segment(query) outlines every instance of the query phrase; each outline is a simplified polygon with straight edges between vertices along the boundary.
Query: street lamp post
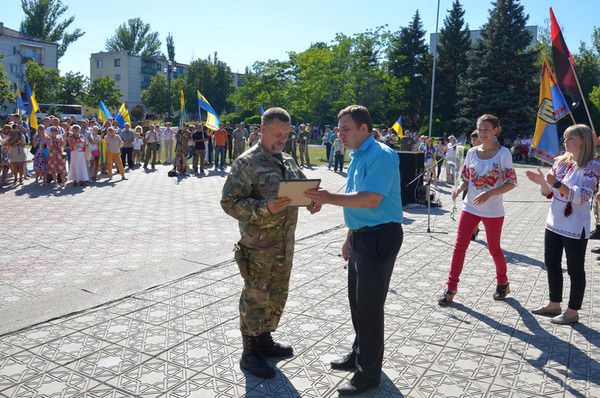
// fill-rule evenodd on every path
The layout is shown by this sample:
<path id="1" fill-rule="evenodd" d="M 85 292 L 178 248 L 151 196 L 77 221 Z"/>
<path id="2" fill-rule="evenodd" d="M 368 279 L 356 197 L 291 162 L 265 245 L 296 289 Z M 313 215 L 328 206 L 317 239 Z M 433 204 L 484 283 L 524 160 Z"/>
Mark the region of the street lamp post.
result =
<path id="1" fill-rule="evenodd" d="M 168 90 L 168 117 L 169 121 L 171 121 L 172 115 L 171 92 L 171 81 L 172 63 L 169 59 L 168 61 L 167 70 Z"/>

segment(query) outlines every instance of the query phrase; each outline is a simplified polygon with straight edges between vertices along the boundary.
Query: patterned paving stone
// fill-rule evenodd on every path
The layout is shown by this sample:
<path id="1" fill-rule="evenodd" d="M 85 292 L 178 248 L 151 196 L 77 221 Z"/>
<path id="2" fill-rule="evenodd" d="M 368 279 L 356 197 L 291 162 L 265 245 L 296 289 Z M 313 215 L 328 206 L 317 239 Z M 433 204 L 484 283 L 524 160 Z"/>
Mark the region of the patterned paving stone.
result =
<path id="1" fill-rule="evenodd" d="M 110 278 L 177 257 L 206 269 L 108 304 L 0 337 L 0 396 L 107 397 L 336 397 L 336 387 L 351 377 L 350 373 L 330 370 L 329 362 L 349 352 L 354 336 L 346 293 L 347 273 L 339 254 L 346 230 L 337 227 L 315 236 L 302 232 L 312 219 L 301 215 L 288 303 L 274 338 L 292 344 L 296 356 L 271 363 L 279 369 L 274 380 L 260 380 L 238 369 L 242 350 L 239 326 L 238 304 L 242 281 L 229 252 L 237 234 L 236 227 L 189 221 L 213 218 L 220 210 L 216 198 L 222 181 L 203 179 L 214 197 L 208 206 L 190 206 L 198 201 L 196 189 L 172 191 L 174 186 L 140 180 L 133 192 L 121 192 L 124 200 L 133 200 L 146 189 L 156 190 L 157 213 L 151 215 L 118 207 L 119 218 L 136 217 L 136 222 L 122 228 L 110 221 L 91 232 L 86 216 L 61 224 L 61 234 L 69 239 L 47 250 L 33 249 L 20 259 L 12 249 L 0 252 L 0 261 L 15 259 L 11 266 L 0 270 L 0 294 L 16 288 L 25 300 L 51 293 L 40 290 L 40 286 L 58 289 L 91 278 Z M 446 214 L 451 204 L 443 197 L 444 207 L 432 216 L 434 230 L 448 234 L 426 234 L 426 210 L 406 208 L 405 240 L 393 273 L 386 305 L 385 350 L 381 385 L 364 397 L 600 397 L 600 321 L 597 305 L 600 282 L 600 269 L 589 252 L 586 259 L 588 286 L 578 326 L 554 326 L 548 318 L 533 316 L 529 311 L 547 301 L 547 282 L 543 261 L 543 225 L 548 203 L 530 200 L 534 188 L 525 181 L 506 200 L 507 215 L 503 237 L 512 291 L 505 303 L 491 299 L 496 283 L 483 232 L 469 248 L 455 304 L 441 309 L 435 300 L 444 288 L 457 226 Z M 87 244 L 116 230 L 123 238 L 108 256 L 94 258 L 85 253 L 69 252 L 75 238 Z M 203 230 L 203 235 L 150 247 L 138 237 L 143 233 L 148 241 L 162 241 L 164 236 L 174 236 L 184 228 Z M 110 199 L 99 187 L 97 195 L 89 204 L 96 212 L 102 209 L 96 202 Z M 17 248 L 37 246 L 16 238 Z M 45 220 L 34 228 L 51 228 L 52 222 Z M 7 220 L 9 228 L 20 229 L 20 223 Z M 29 266 L 32 274 L 23 276 L 21 269 Z M 218 251 L 223 253 L 222 259 L 211 262 Z M 42 206 L 39 198 L 26 203 Z"/>

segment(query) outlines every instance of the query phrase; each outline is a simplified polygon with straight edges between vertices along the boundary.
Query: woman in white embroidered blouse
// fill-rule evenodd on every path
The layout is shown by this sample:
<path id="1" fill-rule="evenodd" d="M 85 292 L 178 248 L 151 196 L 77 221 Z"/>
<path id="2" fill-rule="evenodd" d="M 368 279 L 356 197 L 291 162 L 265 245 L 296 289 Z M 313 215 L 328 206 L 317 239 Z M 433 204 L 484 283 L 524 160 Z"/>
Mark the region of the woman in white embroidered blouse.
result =
<path id="1" fill-rule="evenodd" d="M 580 124 L 568 127 L 564 132 L 565 154 L 556 158 L 551 170 L 545 177 L 539 168 L 537 172 L 527 171 L 527 177 L 535 183 L 540 185 L 542 194 L 552 200 L 545 227 L 545 248 L 544 259 L 547 270 L 549 289 L 549 304 L 531 311 L 538 315 L 554 316 L 550 322 L 558 324 L 572 324 L 579 320 L 578 311 L 582 305 L 586 282 L 584 264 L 587 242 L 590 235 L 590 201 L 600 174 L 600 162 L 594 159 L 595 147 L 592 130 L 588 126 Z M 568 273 L 571 281 L 569 307 L 562 313 L 561 309 L 563 278 L 561 261 L 564 248 L 566 256 Z"/>
<path id="2" fill-rule="evenodd" d="M 458 224 L 457 235 L 447 282 L 447 290 L 438 300 L 438 305 L 447 305 L 451 303 L 457 290 L 459 279 L 464 263 L 466 253 L 474 230 L 480 222 L 484 223 L 489 252 L 493 259 L 496 269 L 497 286 L 493 298 L 497 300 L 504 300 L 510 291 L 507 273 L 506 259 L 500 245 L 502 228 L 504 217 L 504 211 L 502 195 L 515 187 L 516 183 L 516 176 L 512 162 L 512 156 L 509 150 L 498 143 L 497 138 L 501 130 L 498 118 L 487 114 L 479 117 L 477 121 L 477 128 L 481 145 L 471 148 L 466 155 L 461 174 L 462 182 L 452 193 L 453 201 L 462 192 L 468 189 L 467 194 Z"/>

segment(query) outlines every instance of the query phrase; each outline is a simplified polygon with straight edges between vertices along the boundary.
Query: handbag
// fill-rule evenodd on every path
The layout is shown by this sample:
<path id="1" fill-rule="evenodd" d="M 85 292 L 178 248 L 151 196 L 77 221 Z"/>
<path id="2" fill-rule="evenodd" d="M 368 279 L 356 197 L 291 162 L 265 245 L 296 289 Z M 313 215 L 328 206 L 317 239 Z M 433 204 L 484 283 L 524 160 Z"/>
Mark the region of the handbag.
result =
<path id="1" fill-rule="evenodd" d="M 95 150 L 91 150 L 91 153 L 92 157 L 97 158 L 99 157 L 99 149 L 93 149 Z"/>
<path id="2" fill-rule="evenodd" d="M 37 145 L 35 146 L 32 145 L 30 149 L 30 153 L 35 156 L 37 149 Z"/>
<path id="3" fill-rule="evenodd" d="M 42 152 L 44 158 L 48 159 L 49 157 L 49 151 L 48 147 L 45 147 Z"/>

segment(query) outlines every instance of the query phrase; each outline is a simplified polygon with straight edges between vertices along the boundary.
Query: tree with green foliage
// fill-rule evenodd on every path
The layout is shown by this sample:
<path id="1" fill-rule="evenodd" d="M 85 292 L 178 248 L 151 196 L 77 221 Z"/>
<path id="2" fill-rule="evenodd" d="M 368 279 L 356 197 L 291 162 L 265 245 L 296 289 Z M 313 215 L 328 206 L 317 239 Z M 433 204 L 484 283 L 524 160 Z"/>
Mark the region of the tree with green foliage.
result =
<path id="1" fill-rule="evenodd" d="M 126 51 L 128 55 L 139 56 L 160 56 L 160 51 L 161 43 L 159 39 L 158 32 L 151 32 L 151 28 L 150 24 L 144 23 L 141 18 L 132 18 L 118 27 L 113 36 L 107 40 L 105 46 L 106 50 L 111 52 Z"/>
<path id="2" fill-rule="evenodd" d="M 170 101 L 169 95 L 165 95 L 168 91 L 168 82 L 164 75 L 160 74 L 156 74 L 152 79 L 147 89 L 143 90 L 141 95 L 142 101 L 146 107 L 150 109 L 154 113 L 161 116 L 169 113 Z"/>
<path id="3" fill-rule="evenodd" d="M 69 45 L 85 34 L 82 30 L 76 29 L 71 32 L 67 32 L 68 27 L 74 22 L 74 17 L 72 16 L 59 22 L 64 13 L 68 10 L 68 7 L 63 5 L 61 0 L 21 0 L 22 8 L 26 18 L 21 22 L 20 31 L 25 34 L 40 39 L 59 43 L 58 48 L 58 58 L 60 59 L 65 53 Z"/>
<path id="4" fill-rule="evenodd" d="M 60 77 L 60 84 L 57 99 L 58 102 L 64 104 L 79 104 L 84 102 L 88 90 L 89 80 L 87 77 L 80 73 L 67 72 L 65 75 Z"/>
<path id="5" fill-rule="evenodd" d="M 453 120 L 458 117 L 458 88 L 460 79 L 466 72 L 468 65 L 467 57 L 471 44 L 469 29 L 464 20 L 465 11 L 458 0 L 454 0 L 452 7 L 444 21 L 444 26 L 441 28 L 437 45 L 437 63 L 434 108 L 434 115 L 442 121 L 444 132 L 453 133 L 457 130 Z"/>
<path id="6" fill-rule="evenodd" d="M 345 96 L 344 90 L 346 89 L 351 41 L 349 37 L 337 34 L 336 44 L 329 46 L 324 43 L 314 43 L 305 51 L 298 53 L 290 52 L 290 75 L 280 80 L 288 82 L 287 87 L 281 94 L 285 94 L 288 99 L 292 113 L 301 121 L 311 121 L 315 123 L 330 123 L 333 119 L 332 115 L 338 106 L 340 98 Z M 345 58 L 343 69 L 339 67 L 339 60 L 335 57 L 341 57 Z"/>
<path id="7" fill-rule="evenodd" d="M 404 78 L 408 78 L 404 87 L 406 108 L 398 109 L 398 113 L 404 114 L 405 126 L 412 130 L 421 128 L 429 111 L 429 93 L 431 81 L 431 56 L 428 51 L 428 47 L 425 43 L 425 33 L 418 9 L 408 27 L 402 27 L 398 32 L 391 34 L 388 50 L 388 70 L 390 74 L 400 81 Z"/>
<path id="8" fill-rule="evenodd" d="M 233 79 L 230 67 L 224 62 L 219 60 L 215 52 L 214 57 L 209 56 L 206 60 L 199 59 L 190 63 L 185 76 L 185 88 L 184 92 L 186 100 L 186 109 L 189 114 L 198 114 L 197 93 L 198 89 L 205 96 L 216 111 L 219 113 L 232 108 L 227 99 L 233 92 Z M 177 99 L 179 95 L 177 91 Z"/>
<path id="9" fill-rule="evenodd" d="M 348 86 L 346 91 L 350 96 L 348 103 L 354 103 L 366 106 L 375 120 L 386 120 L 387 101 L 385 87 L 385 72 L 381 67 L 380 61 L 385 50 L 384 44 L 385 44 L 382 34 L 383 27 L 380 27 L 373 31 L 371 30 L 353 36 L 350 54 L 350 63 L 347 84 Z M 397 116 L 387 120 L 387 124 L 391 125 Z M 338 110 L 333 110 L 334 114 Z"/>
<path id="10" fill-rule="evenodd" d="M 59 101 L 59 96 L 61 83 L 61 79 L 58 69 L 42 67 L 35 62 L 30 60 L 25 65 L 25 74 L 26 80 L 34 91 L 37 101 L 41 103 L 54 103 Z"/>
<path id="11" fill-rule="evenodd" d="M 265 109 L 271 106 L 282 106 L 290 111 L 289 106 L 288 89 L 290 85 L 288 74 L 289 63 L 272 60 L 264 62 L 255 62 L 251 68 L 247 68 L 244 77 L 243 84 L 230 96 L 229 100 L 242 110 L 239 117 L 244 118 L 258 114 L 259 106 L 263 105 Z"/>
<path id="12" fill-rule="evenodd" d="M 503 126 L 503 134 L 511 138 L 518 134 L 531 134 L 533 131 L 539 79 L 536 65 L 537 55 L 534 49 L 529 49 L 531 35 L 525 28 L 528 16 L 524 14 L 524 9 L 518 0 L 497 0 L 490 11 L 488 22 L 483 27 L 481 38 L 469 55 L 469 67 L 461 82 L 459 89 L 461 115 L 457 121 L 461 133 L 468 133 L 473 130 L 477 117 L 486 112 L 498 116 Z"/>
<path id="13" fill-rule="evenodd" d="M 122 95 L 115 81 L 111 78 L 107 76 L 97 78 L 91 82 L 85 103 L 90 107 L 97 108 L 100 100 L 101 100 L 110 108 L 117 108 L 121 103 L 121 97 Z"/>
<path id="14" fill-rule="evenodd" d="M 10 83 L 7 76 L 2 60 L 4 56 L 3 54 L 0 54 L 0 109 L 6 109 L 8 103 L 15 99 L 15 93 L 11 90 Z"/>
<path id="15" fill-rule="evenodd" d="M 591 117 L 594 122 L 594 127 L 598 128 L 600 123 L 600 109 L 588 105 L 593 102 L 590 96 L 595 86 L 600 86 L 600 57 L 594 49 L 585 45 L 585 43 L 581 43 L 577 54 L 574 55 L 576 70 L 584 97 L 587 102 Z M 590 126 L 590 123 L 583 104 L 573 110 L 573 115 L 578 123 L 584 123 Z M 592 35 L 593 40 L 597 39 Z"/>

